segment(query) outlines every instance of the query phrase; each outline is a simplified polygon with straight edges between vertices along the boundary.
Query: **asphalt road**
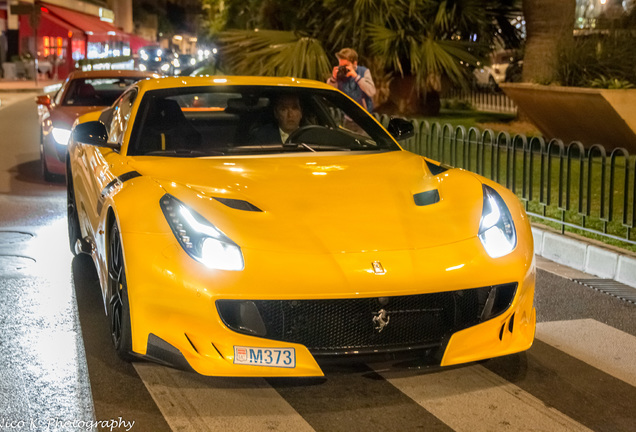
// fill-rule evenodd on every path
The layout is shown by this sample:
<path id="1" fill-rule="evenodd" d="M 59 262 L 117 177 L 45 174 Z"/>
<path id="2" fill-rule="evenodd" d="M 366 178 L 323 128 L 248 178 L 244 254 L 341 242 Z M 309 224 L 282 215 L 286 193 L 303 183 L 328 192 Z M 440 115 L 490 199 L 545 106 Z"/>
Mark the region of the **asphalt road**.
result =
<path id="1" fill-rule="evenodd" d="M 537 277 L 536 303 L 538 319 L 536 344 L 526 353 L 453 368 L 430 368 L 417 362 L 360 364 L 326 367 L 326 377 L 318 379 L 209 378 L 144 362 L 123 364 L 112 350 L 95 270 L 89 258 L 70 255 L 66 233 L 65 184 L 46 184 L 39 173 L 38 132 L 33 95 L 26 95 L 0 107 L 0 334 L 0 430 L 76 431 L 95 430 L 172 431 L 436 431 L 633 431 L 636 424 L 636 306 L 563 278 L 561 269 L 542 260 Z"/>

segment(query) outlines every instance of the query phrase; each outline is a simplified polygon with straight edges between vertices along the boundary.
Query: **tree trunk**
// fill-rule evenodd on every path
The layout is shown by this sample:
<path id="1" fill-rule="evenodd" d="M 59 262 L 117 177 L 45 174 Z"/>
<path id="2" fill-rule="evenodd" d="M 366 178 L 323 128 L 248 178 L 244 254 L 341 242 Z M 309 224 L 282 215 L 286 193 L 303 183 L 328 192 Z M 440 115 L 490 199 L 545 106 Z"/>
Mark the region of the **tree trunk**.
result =
<path id="1" fill-rule="evenodd" d="M 573 32 L 575 21 L 575 14 L 576 0 L 523 0 L 522 5 L 526 23 L 526 30 L 527 34 L 522 77 L 522 81 L 544 84 L 552 83 L 557 79 L 558 55 L 560 49 L 567 49 L 573 45 Z"/>
<path id="2" fill-rule="evenodd" d="M 425 92 L 417 90 L 416 77 L 411 75 L 401 77 L 396 77 L 391 80 L 388 100 L 376 109 L 376 113 L 399 114 L 407 117 L 420 116 L 435 116 L 439 115 L 441 104 L 439 91 L 434 89 L 430 89 Z"/>

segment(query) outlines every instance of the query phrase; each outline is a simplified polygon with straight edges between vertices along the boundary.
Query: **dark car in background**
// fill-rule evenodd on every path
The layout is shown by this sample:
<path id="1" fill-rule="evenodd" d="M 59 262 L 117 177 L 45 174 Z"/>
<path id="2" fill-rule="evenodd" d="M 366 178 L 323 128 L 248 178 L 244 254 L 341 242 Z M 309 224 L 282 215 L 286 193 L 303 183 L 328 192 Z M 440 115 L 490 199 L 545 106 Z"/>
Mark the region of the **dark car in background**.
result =
<path id="1" fill-rule="evenodd" d="M 180 69 L 180 63 L 178 59 L 178 55 L 173 50 L 164 48 L 157 46 L 146 46 L 139 49 L 139 63 L 138 67 L 140 71 L 154 72 L 169 75 L 173 75 L 178 74 L 177 69 Z"/>

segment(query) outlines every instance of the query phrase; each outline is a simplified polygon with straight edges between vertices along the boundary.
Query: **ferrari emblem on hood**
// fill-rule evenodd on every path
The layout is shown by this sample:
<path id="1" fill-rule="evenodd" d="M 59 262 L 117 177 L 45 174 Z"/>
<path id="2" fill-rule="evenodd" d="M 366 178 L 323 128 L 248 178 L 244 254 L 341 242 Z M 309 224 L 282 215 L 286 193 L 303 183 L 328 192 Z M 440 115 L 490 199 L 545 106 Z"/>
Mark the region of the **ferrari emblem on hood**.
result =
<path id="1" fill-rule="evenodd" d="M 375 261 L 372 263 L 372 267 L 375 274 L 385 274 L 386 272 L 382 265 L 379 261 Z"/>

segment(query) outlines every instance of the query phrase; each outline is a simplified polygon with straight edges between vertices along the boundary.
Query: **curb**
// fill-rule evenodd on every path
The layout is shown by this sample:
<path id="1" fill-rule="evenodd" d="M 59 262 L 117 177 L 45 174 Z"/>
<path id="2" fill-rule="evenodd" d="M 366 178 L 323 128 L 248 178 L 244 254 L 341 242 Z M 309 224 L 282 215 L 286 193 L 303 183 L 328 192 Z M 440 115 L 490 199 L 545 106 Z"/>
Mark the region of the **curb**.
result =
<path id="1" fill-rule="evenodd" d="M 41 93 L 45 92 L 47 88 L 63 83 L 62 80 L 40 80 L 37 86 L 36 86 L 34 81 L 24 80 L 6 80 L 0 79 L 0 94 L 5 93 Z"/>
<path id="2" fill-rule="evenodd" d="M 636 289 L 636 258 L 565 236 L 532 226 L 532 231 L 534 242 L 535 254 L 571 268 L 605 279 L 611 279 Z"/>

